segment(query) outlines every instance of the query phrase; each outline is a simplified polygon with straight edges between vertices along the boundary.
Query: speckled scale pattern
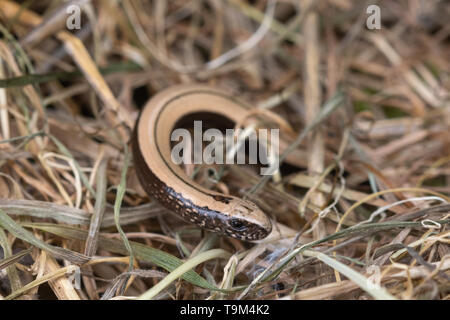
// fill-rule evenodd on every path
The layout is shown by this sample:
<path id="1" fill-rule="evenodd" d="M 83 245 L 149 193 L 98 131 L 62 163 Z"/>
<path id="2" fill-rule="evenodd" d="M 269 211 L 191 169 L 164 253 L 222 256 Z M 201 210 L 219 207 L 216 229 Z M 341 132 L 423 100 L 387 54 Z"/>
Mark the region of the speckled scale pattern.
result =
<path id="1" fill-rule="evenodd" d="M 196 205 L 191 201 L 183 197 L 183 195 L 174 191 L 174 190 L 159 179 L 147 166 L 139 150 L 136 132 L 134 129 L 132 141 L 133 148 L 133 157 L 139 181 L 146 192 L 153 197 L 165 207 L 175 212 L 186 221 L 197 225 L 205 229 L 211 230 L 217 233 L 226 235 L 244 240 L 255 240 L 263 238 L 267 235 L 264 230 L 256 229 L 249 224 L 242 222 L 249 232 L 247 236 L 237 235 L 235 231 L 229 228 L 228 222 L 230 218 L 222 213 L 211 209 L 207 207 L 201 207 Z M 228 203 L 232 198 L 224 196 L 214 196 L 214 200 Z"/>

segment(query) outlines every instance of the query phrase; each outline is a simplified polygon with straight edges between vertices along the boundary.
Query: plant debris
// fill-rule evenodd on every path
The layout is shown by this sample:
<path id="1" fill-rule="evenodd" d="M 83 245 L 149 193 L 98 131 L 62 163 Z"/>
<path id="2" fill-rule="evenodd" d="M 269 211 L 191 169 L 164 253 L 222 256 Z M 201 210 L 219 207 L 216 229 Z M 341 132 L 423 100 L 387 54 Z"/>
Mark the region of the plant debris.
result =
<path id="1" fill-rule="evenodd" d="M 0 299 L 8 299 L 388 299 L 450 299 L 450 31 L 448 2 L 439 0 L 389 1 L 315 0 L 103 1 L 22 1 L 0 0 Z M 196 82 L 217 86 L 251 103 L 257 112 L 277 115 L 289 132 L 291 156 L 274 176 L 260 177 L 252 166 L 201 166 L 186 168 L 197 182 L 209 188 L 253 200 L 275 221 L 271 236 L 254 244 L 212 234 L 184 222 L 148 196 L 138 182 L 129 143 L 136 119 L 148 99 L 165 87 Z"/>

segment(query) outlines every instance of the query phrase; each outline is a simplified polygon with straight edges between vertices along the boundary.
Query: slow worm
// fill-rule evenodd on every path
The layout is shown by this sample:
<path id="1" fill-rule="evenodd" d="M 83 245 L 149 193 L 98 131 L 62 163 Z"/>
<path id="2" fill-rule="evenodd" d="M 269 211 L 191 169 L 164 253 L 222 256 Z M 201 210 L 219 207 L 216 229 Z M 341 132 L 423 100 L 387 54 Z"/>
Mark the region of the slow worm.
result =
<path id="1" fill-rule="evenodd" d="M 248 118 L 250 109 L 248 105 L 220 90 L 202 85 L 181 85 L 164 90 L 152 97 L 143 109 L 135 127 L 132 142 L 133 155 L 136 169 L 140 182 L 146 192 L 167 208 L 173 211 L 187 221 L 217 233 L 248 241 L 260 240 L 266 237 L 272 230 L 270 219 L 252 202 L 206 189 L 188 177 L 182 168 L 173 162 L 171 156 L 171 133 L 179 124 L 181 119 L 198 114 L 207 114 L 219 118 L 226 118 L 231 124 L 231 129 L 237 123 L 241 123 Z"/>

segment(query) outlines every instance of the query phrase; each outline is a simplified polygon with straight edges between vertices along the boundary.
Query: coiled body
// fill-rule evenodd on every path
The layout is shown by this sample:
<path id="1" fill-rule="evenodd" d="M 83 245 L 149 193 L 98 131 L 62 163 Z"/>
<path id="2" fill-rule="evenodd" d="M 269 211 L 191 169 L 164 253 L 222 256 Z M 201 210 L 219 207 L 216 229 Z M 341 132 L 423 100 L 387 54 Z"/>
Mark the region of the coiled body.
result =
<path id="1" fill-rule="evenodd" d="M 264 239 L 272 230 L 270 219 L 252 202 L 209 190 L 192 181 L 179 166 L 174 163 L 171 158 L 171 133 L 181 119 L 190 115 L 200 113 L 216 114 L 218 116 L 227 118 L 232 123 L 240 123 L 249 115 L 249 108 L 242 102 L 228 95 L 222 91 L 202 85 L 182 85 L 167 89 L 154 96 L 145 106 L 136 125 L 132 141 L 134 159 L 139 180 L 145 191 L 159 201 L 162 205 L 178 214 L 184 219 L 201 227 L 215 232 L 247 241 Z"/>

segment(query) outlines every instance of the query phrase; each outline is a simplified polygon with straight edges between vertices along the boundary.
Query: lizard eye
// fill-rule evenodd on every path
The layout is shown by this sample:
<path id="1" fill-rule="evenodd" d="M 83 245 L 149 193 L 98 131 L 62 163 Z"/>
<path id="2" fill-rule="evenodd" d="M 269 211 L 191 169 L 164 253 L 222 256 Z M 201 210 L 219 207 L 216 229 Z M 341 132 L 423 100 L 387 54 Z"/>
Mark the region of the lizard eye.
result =
<path id="1" fill-rule="evenodd" d="M 230 226 L 235 230 L 240 231 L 246 228 L 245 225 L 241 220 L 237 219 L 232 219 L 230 222 Z"/>

